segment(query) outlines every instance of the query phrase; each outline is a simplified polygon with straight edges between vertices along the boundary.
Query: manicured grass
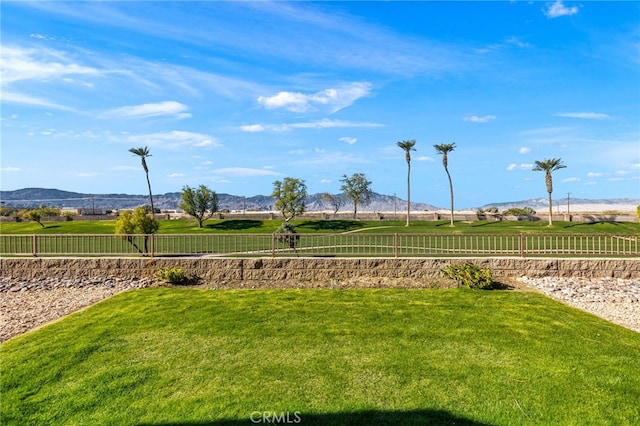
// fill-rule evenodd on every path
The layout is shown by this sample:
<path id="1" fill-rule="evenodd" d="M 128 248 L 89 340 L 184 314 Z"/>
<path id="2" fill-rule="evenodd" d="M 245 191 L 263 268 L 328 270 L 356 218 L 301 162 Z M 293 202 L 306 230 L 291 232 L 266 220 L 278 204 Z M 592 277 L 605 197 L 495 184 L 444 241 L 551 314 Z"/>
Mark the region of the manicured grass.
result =
<path id="1" fill-rule="evenodd" d="M 2 344 L 1 419 L 3 424 L 220 424 L 248 424 L 263 412 L 289 413 L 289 420 L 301 419 L 303 424 L 481 424 L 504 425 L 533 424 L 598 424 L 625 425 L 640 424 L 640 335 L 536 294 L 523 292 L 444 290 L 291 290 L 221 291 L 159 288 L 125 292 L 58 322 Z"/>
<path id="2" fill-rule="evenodd" d="M 450 227 L 448 221 L 413 221 L 411 227 L 406 227 L 404 221 L 366 221 L 344 220 L 292 220 L 299 233 L 330 233 L 353 232 L 376 233 L 424 233 L 447 234 L 511 234 L 528 233 L 551 234 L 558 233 L 581 234 L 593 234 L 598 233 L 623 235 L 640 233 L 640 224 L 625 222 L 555 222 L 550 228 L 544 221 L 530 222 L 506 221 L 498 222 L 488 221 L 456 222 L 455 227 Z M 249 234 L 271 234 L 281 225 L 283 220 L 224 219 L 222 220 L 207 220 L 203 228 L 198 228 L 195 220 L 162 220 L 158 234 L 236 233 Z M 0 223 L 0 233 L 9 234 L 114 234 L 115 221 L 70 221 L 68 222 L 44 222 L 46 229 L 34 222 Z"/>

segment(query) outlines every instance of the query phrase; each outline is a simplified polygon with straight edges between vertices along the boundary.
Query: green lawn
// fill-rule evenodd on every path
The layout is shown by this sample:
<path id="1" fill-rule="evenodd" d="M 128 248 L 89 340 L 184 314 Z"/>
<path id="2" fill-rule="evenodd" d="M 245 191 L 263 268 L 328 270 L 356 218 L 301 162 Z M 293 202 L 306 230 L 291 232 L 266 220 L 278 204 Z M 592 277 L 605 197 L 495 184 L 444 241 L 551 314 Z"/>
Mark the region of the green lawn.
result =
<path id="1" fill-rule="evenodd" d="M 159 288 L 125 292 L 55 323 L 2 344 L 1 417 L 3 425 L 87 424 L 136 425 L 144 424 L 221 425 L 253 424 L 250 420 L 274 412 L 305 424 L 412 424 L 515 425 L 522 424 L 577 425 L 594 424 L 627 425 L 640 424 L 640 335 L 534 293 L 508 291 L 422 290 L 296 290 L 224 291 Z"/>
<path id="2" fill-rule="evenodd" d="M 380 233 L 408 233 L 483 234 L 555 233 L 588 234 L 601 233 L 623 235 L 640 233 L 640 224 L 624 222 L 556 222 L 550 227 L 544 221 L 530 222 L 508 221 L 497 222 L 489 221 L 457 222 L 453 228 L 449 226 L 449 221 L 414 221 L 410 227 L 406 227 L 404 221 L 314 220 L 292 220 L 299 233 L 330 233 L 353 232 Z M 195 220 L 161 220 L 158 234 L 226 233 L 248 233 L 271 234 L 281 225 L 282 220 L 225 219 L 221 220 L 207 220 L 203 228 L 198 228 Z M 0 234 L 113 234 L 115 221 L 70 221 L 68 222 L 44 222 L 46 229 L 34 222 L 0 223 Z"/>

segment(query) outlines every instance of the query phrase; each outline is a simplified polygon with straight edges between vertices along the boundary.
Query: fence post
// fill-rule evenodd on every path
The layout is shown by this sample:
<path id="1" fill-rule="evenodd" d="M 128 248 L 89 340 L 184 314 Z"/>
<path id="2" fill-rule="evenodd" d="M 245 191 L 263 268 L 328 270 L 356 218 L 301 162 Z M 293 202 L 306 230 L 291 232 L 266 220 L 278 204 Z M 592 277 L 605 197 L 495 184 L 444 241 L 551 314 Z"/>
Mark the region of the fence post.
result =
<path id="1" fill-rule="evenodd" d="M 394 257 L 397 258 L 398 256 L 398 234 L 396 233 L 394 233 Z"/>
<path id="2" fill-rule="evenodd" d="M 37 257 L 37 234 L 33 234 L 32 237 L 32 255 L 35 257 Z"/>
<path id="3" fill-rule="evenodd" d="M 276 257 L 275 256 L 275 234 L 272 233 L 271 236 L 271 250 L 272 258 Z"/>
<path id="4" fill-rule="evenodd" d="M 524 246 L 523 242 L 524 240 L 524 236 L 521 232 L 519 235 L 519 251 L 520 257 L 524 257 Z"/>
<path id="5" fill-rule="evenodd" d="M 150 234 L 150 257 L 153 258 L 154 256 L 154 233 Z"/>

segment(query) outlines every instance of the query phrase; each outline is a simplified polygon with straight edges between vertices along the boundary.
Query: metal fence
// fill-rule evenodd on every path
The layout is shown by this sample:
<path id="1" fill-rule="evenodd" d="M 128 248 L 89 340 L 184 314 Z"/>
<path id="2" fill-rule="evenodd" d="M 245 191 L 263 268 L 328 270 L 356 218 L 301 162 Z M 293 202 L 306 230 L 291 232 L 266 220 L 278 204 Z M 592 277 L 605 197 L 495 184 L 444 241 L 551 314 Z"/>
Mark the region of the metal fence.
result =
<path id="1" fill-rule="evenodd" d="M 269 256 L 408 257 L 465 256 L 518 256 L 523 257 L 546 256 L 618 256 L 640 256 L 640 237 L 636 235 L 585 234 L 581 235 L 554 234 L 540 235 L 514 234 L 363 234 L 353 233 L 349 234 L 301 234 L 278 236 L 271 234 L 201 234 L 107 235 L 69 234 L 45 235 L 0 235 L 0 255 L 5 256 L 179 256 L 202 255 L 233 256 Z"/>

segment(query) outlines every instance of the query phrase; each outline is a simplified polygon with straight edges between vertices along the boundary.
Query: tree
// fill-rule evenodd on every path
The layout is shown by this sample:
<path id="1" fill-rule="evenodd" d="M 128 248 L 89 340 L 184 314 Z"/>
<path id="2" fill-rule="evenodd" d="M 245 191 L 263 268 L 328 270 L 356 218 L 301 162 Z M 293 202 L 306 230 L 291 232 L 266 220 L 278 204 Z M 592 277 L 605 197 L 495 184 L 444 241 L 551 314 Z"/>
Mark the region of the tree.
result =
<path id="1" fill-rule="evenodd" d="M 154 234 L 159 228 L 159 222 L 148 216 L 143 208 L 139 207 L 132 212 L 130 211 L 125 211 L 121 212 L 115 224 L 115 233 L 121 235 L 137 249 L 141 253 L 148 253 L 148 245 L 149 235 Z M 135 234 L 143 234 L 144 247 L 141 250 L 138 245 L 137 245 L 133 236 Z"/>
<path id="2" fill-rule="evenodd" d="M 343 198 L 339 195 L 334 195 L 327 192 L 321 194 L 323 201 L 328 202 L 332 207 L 334 216 L 335 216 L 341 207 L 343 202 Z"/>
<path id="3" fill-rule="evenodd" d="M 414 146 L 417 140 L 413 139 L 412 140 L 400 141 L 397 142 L 397 146 L 404 150 L 407 164 L 407 215 L 406 226 L 410 226 L 410 182 L 411 160 L 411 156 L 410 152 L 415 150 Z"/>
<path id="4" fill-rule="evenodd" d="M 151 207 L 151 214 L 153 219 L 155 219 L 155 211 L 153 201 L 153 197 L 149 177 L 149 172 L 146 161 L 146 158 L 151 156 L 148 147 L 144 147 L 134 148 L 129 149 L 129 152 L 140 157 L 142 166 L 144 171 L 145 171 L 149 194 Z"/>
<path id="5" fill-rule="evenodd" d="M 198 188 L 190 188 L 189 186 L 185 186 L 181 194 L 182 203 L 178 207 L 197 220 L 199 228 L 203 228 L 203 221 L 211 217 L 218 209 L 218 198 L 216 192 L 201 184 Z"/>
<path id="6" fill-rule="evenodd" d="M 271 196 L 276 199 L 275 206 L 283 215 L 287 223 L 297 215 L 304 213 L 306 207 L 305 203 L 307 196 L 307 188 L 304 181 L 296 178 L 286 177 L 283 181 L 277 180 L 273 183 L 274 188 Z"/>
<path id="7" fill-rule="evenodd" d="M 40 211 L 41 210 L 30 210 L 26 212 L 22 215 L 24 219 L 37 222 L 42 228 L 46 228 L 46 227 L 41 221 L 42 215 Z"/>
<path id="8" fill-rule="evenodd" d="M 444 168 L 448 178 L 450 190 L 450 206 L 451 210 L 450 217 L 450 226 L 454 226 L 454 197 L 452 181 L 450 174 L 448 170 L 448 156 L 447 154 L 455 149 L 455 143 L 451 143 L 447 144 L 438 144 L 434 145 L 435 150 L 436 148 L 437 153 L 442 154 L 442 160 Z"/>
<path id="9" fill-rule="evenodd" d="M 544 171 L 545 173 L 546 188 L 547 188 L 549 204 L 549 226 L 553 225 L 552 224 L 552 197 L 553 187 L 552 176 L 552 172 L 567 167 L 563 164 L 561 159 L 552 158 L 554 159 L 546 159 L 542 161 L 535 161 L 535 167 L 531 170 L 536 171 Z"/>
<path id="10" fill-rule="evenodd" d="M 343 174 L 343 178 L 339 181 L 344 182 L 340 189 L 344 192 L 344 197 L 353 201 L 354 209 L 353 216 L 355 220 L 357 216 L 357 205 L 359 204 L 366 205 L 370 203 L 370 200 L 373 193 L 370 187 L 372 182 L 368 180 L 364 174 L 360 173 L 356 173 L 349 177 Z"/>

